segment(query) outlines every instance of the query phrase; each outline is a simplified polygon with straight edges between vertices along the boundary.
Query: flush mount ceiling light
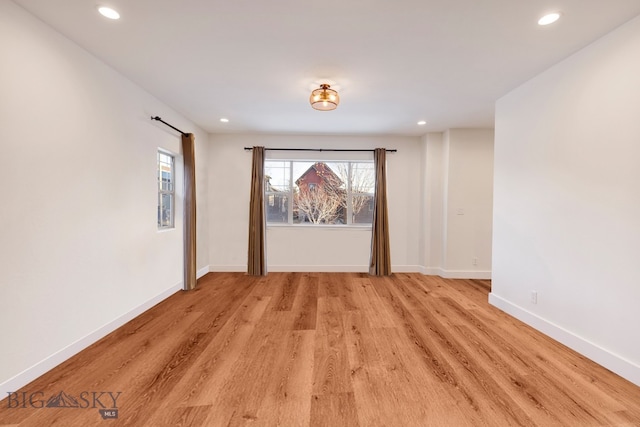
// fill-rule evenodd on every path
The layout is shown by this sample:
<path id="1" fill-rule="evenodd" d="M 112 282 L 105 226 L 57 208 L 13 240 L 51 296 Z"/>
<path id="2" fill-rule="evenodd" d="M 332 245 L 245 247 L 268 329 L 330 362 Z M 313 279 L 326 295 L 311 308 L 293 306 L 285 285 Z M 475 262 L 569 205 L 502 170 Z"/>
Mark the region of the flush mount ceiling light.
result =
<path id="1" fill-rule="evenodd" d="M 313 90 L 310 96 L 309 100 L 312 107 L 317 110 L 324 111 L 328 111 L 336 109 L 339 103 L 340 99 L 338 94 L 336 90 L 331 89 L 329 84 L 321 84 L 320 88 Z"/>
<path id="2" fill-rule="evenodd" d="M 107 18 L 111 19 L 116 20 L 120 18 L 120 14 L 115 10 L 111 8 L 104 6 L 98 6 L 98 10 L 100 14 Z"/>
<path id="3" fill-rule="evenodd" d="M 553 23 L 557 21 L 560 17 L 562 15 L 558 12 L 553 12 L 555 13 L 550 13 L 542 17 L 538 20 L 538 24 L 542 26 L 548 25 Z"/>
<path id="4" fill-rule="evenodd" d="M 421 126 L 426 125 L 426 121 L 422 120 L 420 121 L 418 121 L 417 124 Z"/>

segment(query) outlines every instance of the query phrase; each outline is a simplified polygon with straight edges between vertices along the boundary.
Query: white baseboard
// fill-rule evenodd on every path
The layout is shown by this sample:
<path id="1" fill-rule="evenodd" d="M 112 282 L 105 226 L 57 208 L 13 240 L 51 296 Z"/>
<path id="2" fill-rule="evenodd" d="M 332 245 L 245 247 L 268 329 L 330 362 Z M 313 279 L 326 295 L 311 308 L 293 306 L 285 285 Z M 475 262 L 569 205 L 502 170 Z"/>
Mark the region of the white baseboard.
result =
<path id="1" fill-rule="evenodd" d="M 246 272 L 247 270 L 247 265 L 238 266 L 230 265 L 213 265 L 209 266 L 209 272 Z"/>
<path id="2" fill-rule="evenodd" d="M 364 272 L 364 273 L 368 272 L 368 266 L 358 265 L 270 265 L 266 268 L 268 272 Z"/>
<path id="3" fill-rule="evenodd" d="M 425 275 L 436 275 L 444 278 L 459 279 L 491 279 L 491 271 L 478 271 L 472 270 L 468 271 L 454 270 L 446 270 L 436 267 L 427 267 L 416 265 L 392 265 L 392 272 L 403 273 L 421 273 Z M 358 265 L 269 265 L 267 269 L 270 272 L 368 272 L 368 266 Z M 211 265 L 208 271 L 213 272 L 246 272 L 246 266 L 224 265 Z"/>
<path id="4" fill-rule="evenodd" d="M 439 276 L 443 278 L 454 279 L 476 279 L 489 280 L 493 277 L 491 271 L 471 270 L 446 270 L 439 267 L 422 267 L 422 274 L 429 275 L 434 275 Z"/>
<path id="5" fill-rule="evenodd" d="M 198 279 L 210 272 L 210 268 L 208 264 L 207 266 L 204 267 L 196 271 L 196 278 Z"/>
<path id="6" fill-rule="evenodd" d="M 358 265 L 269 265 L 267 269 L 270 272 L 357 272 L 368 273 L 368 266 Z M 421 272 L 422 267 L 411 265 L 392 265 L 392 272 L 404 273 Z M 209 271 L 216 272 L 246 272 L 246 266 L 212 266 Z"/>
<path id="7" fill-rule="evenodd" d="M 391 270 L 394 273 L 421 273 L 423 268 L 423 267 L 416 265 L 392 265 Z"/>
<path id="8" fill-rule="evenodd" d="M 4 382 L 0 384 L 0 396 L 6 397 L 7 393 L 14 392 L 18 390 L 78 353 L 144 312 L 175 293 L 183 289 L 183 285 L 181 282 L 164 291 L 128 312 L 124 314 L 103 326 L 93 332 L 78 340 Z"/>
<path id="9" fill-rule="evenodd" d="M 497 295 L 489 293 L 489 303 L 494 306 L 574 350 L 595 362 L 639 386 L 640 386 L 640 366 L 637 365 L 569 331 Z"/>
<path id="10" fill-rule="evenodd" d="M 442 269 L 442 278 L 459 279 L 476 279 L 491 280 L 491 271 L 487 271 L 467 270 L 468 271 L 460 270 L 446 270 Z"/>
<path id="11" fill-rule="evenodd" d="M 422 269 L 421 273 L 425 275 L 441 276 L 442 278 L 443 274 L 444 274 L 442 269 L 438 267 L 422 267 Z"/>

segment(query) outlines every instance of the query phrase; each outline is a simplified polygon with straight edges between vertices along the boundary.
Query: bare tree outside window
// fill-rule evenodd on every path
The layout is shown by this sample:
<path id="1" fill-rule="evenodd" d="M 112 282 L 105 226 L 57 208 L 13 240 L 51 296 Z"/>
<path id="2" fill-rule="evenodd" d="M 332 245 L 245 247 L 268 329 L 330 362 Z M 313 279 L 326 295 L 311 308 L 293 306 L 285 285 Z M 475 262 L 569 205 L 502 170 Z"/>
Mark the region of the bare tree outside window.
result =
<path id="1" fill-rule="evenodd" d="M 345 183 L 326 162 L 294 162 L 295 178 L 294 196 L 293 200 L 294 222 L 299 223 L 326 224 L 346 224 L 345 212 L 346 188 Z"/>
<path id="2" fill-rule="evenodd" d="M 342 201 L 331 192 L 321 186 L 320 188 L 305 188 L 298 190 L 294 198 L 295 207 L 297 208 L 298 216 L 301 222 L 309 222 L 315 224 L 331 224 L 340 223 Z"/>
<path id="3" fill-rule="evenodd" d="M 350 198 L 344 200 L 344 208 L 347 209 L 350 201 L 351 223 L 372 223 L 372 212 L 369 208 L 372 204 L 375 188 L 375 173 L 373 163 L 352 162 L 348 164 L 344 163 L 337 163 L 335 167 L 337 175 L 345 182 L 348 182 Z"/>

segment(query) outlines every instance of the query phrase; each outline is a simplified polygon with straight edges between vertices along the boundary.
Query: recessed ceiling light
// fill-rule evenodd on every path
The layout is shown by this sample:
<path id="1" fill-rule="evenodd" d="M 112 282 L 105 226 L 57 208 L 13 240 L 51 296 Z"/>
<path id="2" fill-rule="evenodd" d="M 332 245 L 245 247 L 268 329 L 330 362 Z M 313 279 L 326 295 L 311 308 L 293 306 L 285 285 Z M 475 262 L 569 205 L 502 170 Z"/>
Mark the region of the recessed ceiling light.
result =
<path id="1" fill-rule="evenodd" d="M 229 122 L 229 119 L 225 118 L 220 118 L 220 122 L 226 123 Z"/>
<path id="2" fill-rule="evenodd" d="M 418 121 L 417 124 L 421 126 L 424 125 L 426 125 L 426 121 L 422 120 L 420 121 Z"/>
<path id="3" fill-rule="evenodd" d="M 105 17 L 111 19 L 116 20 L 120 18 L 120 14 L 115 10 L 111 8 L 104 6 L 99 6 L 98 9 L 99 13 Z"/>
<path id="4" fill-rule="evenodd" d="M 551 24 L 555 22 L 560 18 L 561 14 L 559 12 L 555 12 L 546 15 L 540 18 L 538 22 L 539 25 L 543 26 Z"/>

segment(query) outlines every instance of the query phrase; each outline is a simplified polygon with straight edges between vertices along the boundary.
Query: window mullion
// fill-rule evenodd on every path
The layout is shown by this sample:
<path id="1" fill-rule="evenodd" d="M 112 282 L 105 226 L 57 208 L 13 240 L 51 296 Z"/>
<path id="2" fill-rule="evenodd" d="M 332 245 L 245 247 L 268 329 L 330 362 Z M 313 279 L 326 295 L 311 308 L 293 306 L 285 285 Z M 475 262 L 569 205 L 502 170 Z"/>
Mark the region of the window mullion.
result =
<path id="1" fill-rule="evenodd" d="M 352 162 L 348 162 L 347 172 L 347 183 L 346 188 L 347 192 L 346 196 L 347 208 L 347 225 L 352 225 L 352 214 L 353 210 L 351 193 L 352 193 L 351 183 L 352 179 Z"/>
<path id="2" fill-rule="evenodd" d="M 293 162 L 289 160 L 289 183 L 288 190 L 289 194 L 288 201 L 288 224 L 292 225 L 293 223 Z"/>

